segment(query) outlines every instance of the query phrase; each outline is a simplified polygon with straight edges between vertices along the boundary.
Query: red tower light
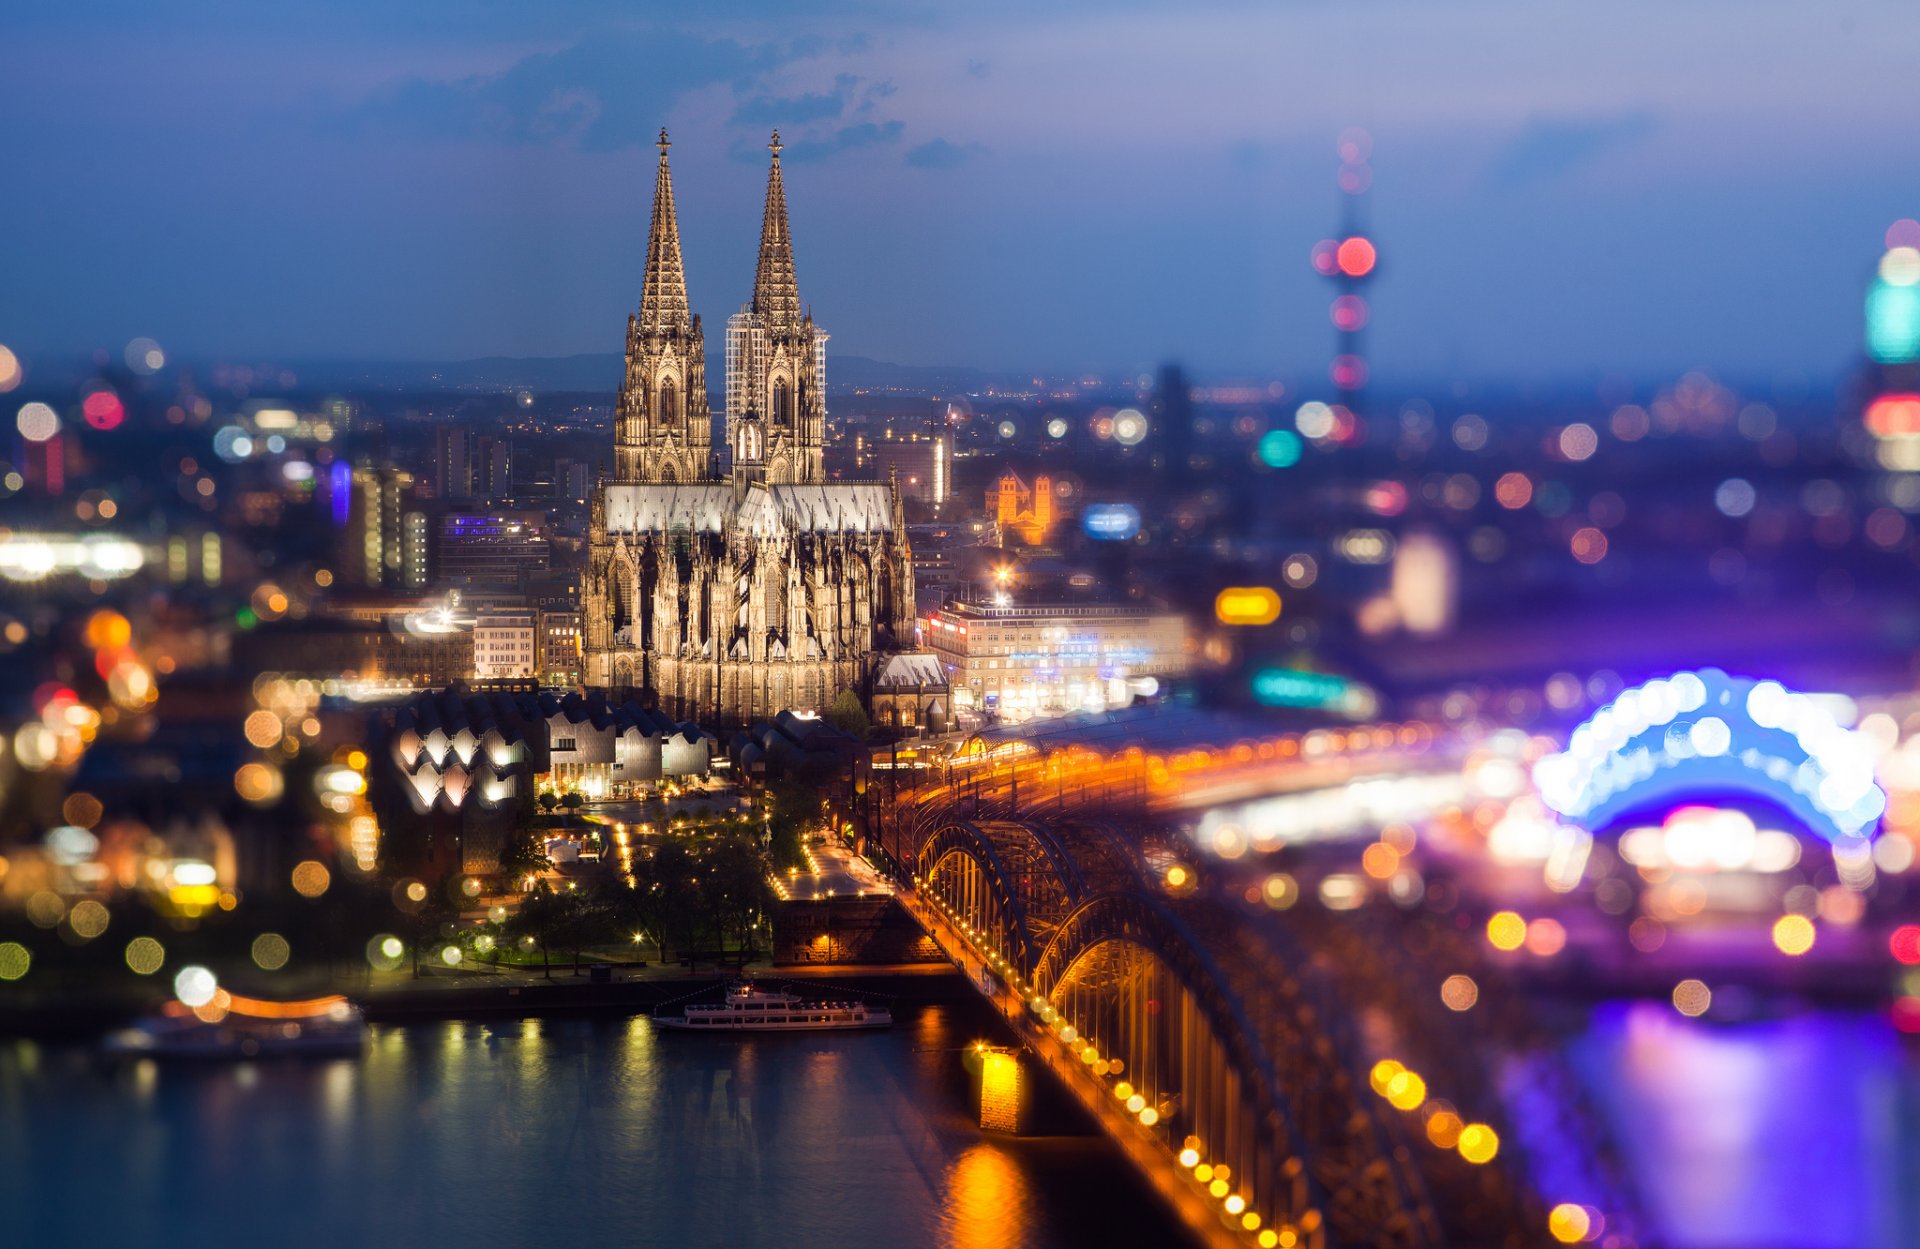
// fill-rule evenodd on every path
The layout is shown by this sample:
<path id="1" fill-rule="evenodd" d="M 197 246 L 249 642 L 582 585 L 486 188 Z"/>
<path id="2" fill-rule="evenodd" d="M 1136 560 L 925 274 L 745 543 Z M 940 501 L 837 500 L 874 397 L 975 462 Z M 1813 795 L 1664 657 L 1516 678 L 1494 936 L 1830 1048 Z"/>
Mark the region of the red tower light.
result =
<path id="1" fill-rule="evenodd" d="M 1377 255 L 1374 246 L 1365 236 L 1350 236 L 1338 244 L 1335 259 L 1340 272 L 1351 279 L 1367 276 L 1375 267 Z"/>
<path id="2" fill-rule="evenodd" d="M 1345 391 L 1354 391 L 1362 389 L 1367 383 L 1368 371 L 1366 362 L 1362 357 L 1352 354 L 1343 354 L 1335 358 L 1330 369 L 1330 376 L 1333 383 L 1338 389 Z"/>
<path id="3" fill-rule="evenodd" d="M 1331 307 L 1331 319 L 1337 328 L 1345 332 L 1357 332 L 1367 324 L 1369 317 L 1369 309 L 1365 299 L 1359 295 L 1348 294 L 1337 297 Z"/>
<path id="4" fill-rule="evenodd" d="M 1317 243 L 1311 251 L 1311 261 L 1316 271 L 1324 276 L 1332 276 L 1339 272 L 1337 254 L 1340 247 L 1339 240 L 1327 239 Z"/>

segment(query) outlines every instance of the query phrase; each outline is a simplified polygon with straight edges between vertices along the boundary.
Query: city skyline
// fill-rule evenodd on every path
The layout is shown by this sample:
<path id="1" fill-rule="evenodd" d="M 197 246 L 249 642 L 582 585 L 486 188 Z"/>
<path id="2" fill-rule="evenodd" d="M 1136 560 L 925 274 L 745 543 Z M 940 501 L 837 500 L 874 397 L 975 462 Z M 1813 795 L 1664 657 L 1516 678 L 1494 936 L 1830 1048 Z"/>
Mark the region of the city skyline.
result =
<path id="1" fill-rule="evenodd" d="M 1901 103 L 1890 5 L 1743 7 L 1738 38 L 1725 36 L 1725 4 L 1672 13 L 1634 5 L 1633 21 L 1488 3 L 1333 12 L 1320 6 L 1123 9 L 1096 30 L 1014 12 L 826 6 L 799 30 L 766 9 L 688 30 L 589 4 L 534 15 L 482 8 L 451 33 L 418 14 L 346 9 L 321 20 L 209 4 L 159 30 L 132 7 L 105 33 L 48 9 L 18 18 L 2 97 L 17 120 L 19 193 L 0 207 L 14 279 L 0 298 L 0 340 L 51 356 L 152 335 L 177 355 L 326 356 L 385 360 L 567 355 L 615 350 L 604 327 L 632 304 L 643 264 L 650 144 L 661 124 L 674 131 L 692 303 L 720 317 L 748 296 L 757 162 L 767 129 L 782 126 L 801 199 L 797 265 L 846 354 L 908 364 L 1063 372 L 1131 368 L 1178 357 L 1201 369 L 1318 376 L 1332 335 L 1307 251 L 1340 224 L 1333 139 L 1351 124 L 1373 133 L 1375 179 L 1365 210 L 1382 246 L 1372 353 L 1381 380 L 1667 373 L 1690 366 L 1829 379 L 1858 358 L 1858 304 L 1887 224 L 1911 212 L 1911 190 L 1883 158 L 1911 144 L 1917 124 Z"/>

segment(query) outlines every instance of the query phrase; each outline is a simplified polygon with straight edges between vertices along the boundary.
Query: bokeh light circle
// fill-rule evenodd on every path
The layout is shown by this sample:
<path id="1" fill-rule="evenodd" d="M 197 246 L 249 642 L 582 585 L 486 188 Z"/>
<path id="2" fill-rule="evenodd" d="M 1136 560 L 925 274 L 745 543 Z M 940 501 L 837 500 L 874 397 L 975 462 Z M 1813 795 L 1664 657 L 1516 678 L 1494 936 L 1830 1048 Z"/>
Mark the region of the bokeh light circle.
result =
<path id="1" fill-rule="evenodd" d="M 47 404 L 38 401 L 25 404 L 18 411 L 16 418 L 16 427 L 22 438 L 31 443 L 44 443 L 60 433 L 61 424 L 58 414 Z"/>
<path id="2" fill-rule="evenodd" d="M 174 979 L 175 995 L 181 1002 L 191 1008 L 201 1007 L 212 1001 L 219 986 L 216 976 L 210 969 L 200 965 L 189 965 L 179 970 Z"/>
<path id="3" fill-rule="evenodd" d="M 254 963 L 264 970 L 278 970 L 286 966 L 291 954 L 289 941 L 278 933 L 266 932 L 256 937 L 251 946 L 251 956 Z"/>
<path id="4" fill-rule="evenodd" d="M 317 898 L 327 891 L 331 882 L 331 874 L 325 865 L 315 860 L 306 860 L 296 866 L 291 875 L 292 886 L 302 897 Z"/>
<path id="5" fill-rule="evenodd" d="M 126 965 L 135 973 L 141 975 L 150 975 L 160 970 L 165 958 L 164 946 L 152 937 L 142 936 L 129 941 L 124 954 Z"/>
<path id="6" fill-rule="evenodd" d="M 0 981 L 17 981 L 26 975 L 31 965 L 31 953 L 23 944 L 9 941 L 0 944 Z"/>

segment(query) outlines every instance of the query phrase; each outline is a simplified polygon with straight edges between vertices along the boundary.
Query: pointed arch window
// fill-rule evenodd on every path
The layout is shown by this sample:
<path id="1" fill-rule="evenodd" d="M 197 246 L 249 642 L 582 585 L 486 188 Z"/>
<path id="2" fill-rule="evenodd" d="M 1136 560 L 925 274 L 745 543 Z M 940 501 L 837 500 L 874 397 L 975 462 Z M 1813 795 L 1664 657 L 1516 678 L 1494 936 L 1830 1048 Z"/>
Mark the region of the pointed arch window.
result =
<path id="1" fill-rule="evenodd" d="M 678 423 L 679 418 L 677 390 L 672 379 L 666 379 L 661 384 L 659 405 L 660 419 L 663 426 L 672 427 Z"/>
<path id="2" fill-rule="evenodd" d="M 779 379 L 774 383 L 773 406 L 775 422 L 781 425 L 790 425 L 792 421 L 792 412 L 791 393 L 786 379 Z"/>

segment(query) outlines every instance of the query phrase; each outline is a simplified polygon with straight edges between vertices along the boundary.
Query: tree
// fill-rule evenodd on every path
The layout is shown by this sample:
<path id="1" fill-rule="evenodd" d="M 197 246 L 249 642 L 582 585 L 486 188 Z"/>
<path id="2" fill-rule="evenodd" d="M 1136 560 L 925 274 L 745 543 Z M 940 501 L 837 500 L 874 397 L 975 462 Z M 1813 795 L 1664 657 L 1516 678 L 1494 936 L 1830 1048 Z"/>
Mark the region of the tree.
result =
<path id="1" fill-rule="evenodd" d="M 578 792 L 569 792 L 560 799 L 561 804 L 569 813 L 576 812 L 586 804 L 584 799 Z"/>
<path id="2" fill-rule="evenodd" d="M 700 880 L 703 903 L 723 943 L 728 936 L 734 937 L 743 961 L 750 960 L 756 952 L 754 939 L 772 897 L 768 881 L 770 863 L 765 853 L 755 841 L 738 835 L 723 835 L 712 842 L 703 858 Z"/>
<path id="3" fill-rule="evenodd" d="M 552 790 L 541 792 L 538 796 L 538 803 L 549 814 L 559 805 L 560 799 Z"/>
<path id="4" fill-rule="evenodd" d="M 448 899 L 447 881 L 442 888 L 428 888 L 425 896 L 416 903 L 410 897 L 407 904 L 411 909 L 403 909 L 405 936 L 411 953 L 413 979 L 421 976 L 421 956 L 424 948 L 437 945 L 451 933 L 458 919 L 458 913 Z"/>
<path id="5" fill-rule="evenodd" d="M 509 834 L 499 854 L 500 871 L 512 879 L 538 874 L 550 870 L 554 861 L 546 854 L 544 839 L 536 830 L 522 829 Z"/>
<path id="6" fill-rule="evenodd" d="M 507 924 L 507 930 L 516 940 L 531 938 L 541 953 L 545 977 L 551 979 L 550 951 L 556 945 L 564 946 L 578 901 L 572 893 L 558 893 L 543 881 L 522 902 Z"/>
<path id="7" fill-rule="evenodd" d="M 871 725 L 868 715 L 859 698 L 850 688 L 837 695 L 822 717 L 826 722 L 859 740 L 865 740 L 870 731 Z"/>

